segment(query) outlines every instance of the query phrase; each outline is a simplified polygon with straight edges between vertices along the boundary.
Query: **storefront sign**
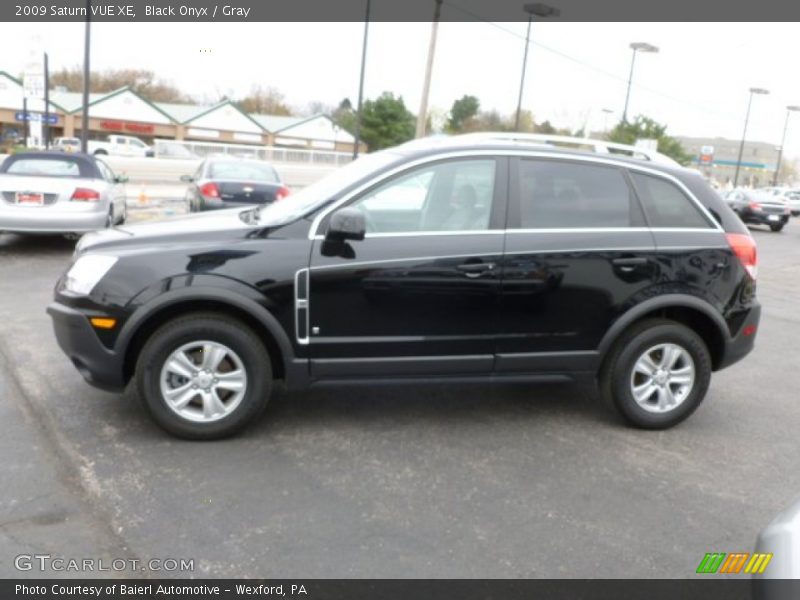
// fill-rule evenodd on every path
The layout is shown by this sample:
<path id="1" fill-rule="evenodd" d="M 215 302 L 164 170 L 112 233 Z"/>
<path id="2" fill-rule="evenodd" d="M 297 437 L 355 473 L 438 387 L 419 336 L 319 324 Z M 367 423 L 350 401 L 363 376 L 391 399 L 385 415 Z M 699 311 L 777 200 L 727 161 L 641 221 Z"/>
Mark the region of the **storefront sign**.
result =
<path id="1" fill-rule="evenodd" d="M 154 125 L 119 121 L 105 120 L 100 123 L 100 128 L 106 130 L 120 132 L 124 131 L 128 132 L 144 134 L 152 134 L 154 131 Z"/>
<path id="2" fill-rule="evenodd" d="M 27 121 L 36 122 L 45 120 L 45 115 L 38 113 L 28 111 L 28 112 L 19 111 L 15 113 L 15 120 L 22 122 Z M 58 116 L 54 114 L 48 114 L 46 122 L 49 124 L 56 124 L 58 121 Z"/>

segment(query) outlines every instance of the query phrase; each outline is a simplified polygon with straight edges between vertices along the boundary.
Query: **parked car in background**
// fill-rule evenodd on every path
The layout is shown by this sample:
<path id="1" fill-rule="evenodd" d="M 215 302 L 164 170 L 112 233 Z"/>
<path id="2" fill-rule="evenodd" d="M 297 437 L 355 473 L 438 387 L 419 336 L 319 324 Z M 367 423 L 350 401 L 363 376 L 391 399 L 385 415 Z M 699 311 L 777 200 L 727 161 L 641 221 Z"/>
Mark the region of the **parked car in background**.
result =
<path id="1" fill-rule="evenodd" d="M 126 156 L 137 157 L 151 157 L 155 155 L 153 149 L 138 138 L 133 136 L 117 135 L 109 135 L 105 141 L 89 140 L 87 149 L 89 154 L 98 155 Z"/>
<path id="2" fill-rule="evenodd" d="M 757 251 L 748 230 L 698 174 L 648 159 L 547 147 L 518 134 L 490 134 L 418 141 L 362 157 L 283 201 L 88 234 L 77 246 L 74 260 L 57 283 L 49 310 L 59 345 L 90 384 L 121 391 L 134 379 L 147 409 L 163 428 L 184 438 L 209 439 L 230 435 L 258 420 L 277 379 L 291 389 L 358 383 L 598 381 L 600 395 L 634 425 L 652 430 L 673 426 L 691 415 L 704 399 L 714 372 L 736 363 L 754 348 L 761 308 L 756 296 Z M 228 181 L 205 176 L 254 175 L 255 163 L 208 162 L 193 185 Z"/>
<path id="3" fill-rule="evenodd" d="M 109 227 L 124 222 L 127 216 L 125 201 L 124 177 L 116 176 L 104 162 L 93 156 L 76 152 L 67 154 L 60 151 L 44 152 L 23 152 L 8 156 L 0 165 L 0 232 L 78 234 Z"/>
<path id="4" fill-rule="evenodd" d="M 792 216 L 800 216 L 800 189 L 787 188 L 779 191 L 776 195 L 777 197 L 782 199 L 786 202 L 790 209 Z"/>
<path id="5" fill-rule="evenodd" d="M 215 157 L 204 160 L 193 175 L 182 176 L 180 180 L 190 184 L 186 194 L 188 212 L 195 212 L 245 206 L 249 204 L 268 204 L 286 197 L 290 194 L 289 188 L 283 184 L 279 175 L 271 164 L 264 161 L 226 157 Z"/>
<path id="6" fill-rule="evenodd" d="M 780 232 L 789 220 L 791 213 L 789 206 L 785 200 L 767 191 L 760 190 L 739 189 L 729 192 L 725 197 L 725 201 L 745 223 L 751 224 L 768 225 L 773 232 Z"/>
<path id="7" fill-rule="evenodd" d="M 187 148 L 186 146 L 178 142 L 158 140 L 158 142 L 155 146 L 155 157 L 160 158 L 169 158 L 193 160 L 202 158 L 201 157 Z"/>
<path id="8" fill-rule="evenodd" d="M 79 152 L 81 148 L 81 139 L 74 137 L 57 137 L 53 143 L 53 149 L 65 152 Z"/>

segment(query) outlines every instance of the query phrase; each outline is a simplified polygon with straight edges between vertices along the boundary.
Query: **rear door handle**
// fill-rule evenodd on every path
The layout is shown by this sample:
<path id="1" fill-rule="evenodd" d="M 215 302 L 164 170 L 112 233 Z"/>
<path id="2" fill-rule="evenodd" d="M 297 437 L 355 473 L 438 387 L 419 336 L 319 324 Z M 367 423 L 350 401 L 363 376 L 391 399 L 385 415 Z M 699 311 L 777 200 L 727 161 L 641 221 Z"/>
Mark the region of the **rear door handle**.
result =
<path id="1" fill-rule="evenodd" d="M 473 263 L 462 263 L 455 268 L 463 273 L 468 277 L 473 278 L 481 277 L 480 276 L 487 272 L 493 271 L 495 267 L 495 263 L 482 263 L 477 262 Z"/>

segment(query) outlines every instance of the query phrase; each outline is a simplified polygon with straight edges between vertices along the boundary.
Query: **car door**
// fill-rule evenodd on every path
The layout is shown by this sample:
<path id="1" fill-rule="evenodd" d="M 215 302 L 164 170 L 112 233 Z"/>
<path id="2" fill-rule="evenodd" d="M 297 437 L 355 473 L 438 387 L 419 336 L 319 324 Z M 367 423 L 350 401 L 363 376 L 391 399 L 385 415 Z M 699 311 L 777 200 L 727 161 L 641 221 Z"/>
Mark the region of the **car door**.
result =
<path id="1" fill-rule="evenodd" d="M 302 288 L 303 277 L 308 277 L 308 310 L 300 315 L 302 343 L 308 343 L 313 378 L 382 376 L 475 374 L 492 372 L 499 292 L 508 175 L 507 158 L 488 156 L 469 156 L 418 164 L 388 176 L 341 204 L 363 211 L 368 227 L 364 240 L 336 244 L 324 238 L 328 218 L 323 218 L 314 240 L 309 272 L 299 274 Z"/>
<path id="2" fill-rule="evenodd" d="M 518 372 L 592 370 L 596 365 L 598 343 L 612 322 L 627 304 L 646 291 L 656 278 L 655 247 L 652 233 L 645 225 L 644 216 L 624 168 L 596 161 L 531 157 L 519 157 L 511 163 L 509 218 L 502 272 L 501 306 L 496 368 L 499 373 Z"/>

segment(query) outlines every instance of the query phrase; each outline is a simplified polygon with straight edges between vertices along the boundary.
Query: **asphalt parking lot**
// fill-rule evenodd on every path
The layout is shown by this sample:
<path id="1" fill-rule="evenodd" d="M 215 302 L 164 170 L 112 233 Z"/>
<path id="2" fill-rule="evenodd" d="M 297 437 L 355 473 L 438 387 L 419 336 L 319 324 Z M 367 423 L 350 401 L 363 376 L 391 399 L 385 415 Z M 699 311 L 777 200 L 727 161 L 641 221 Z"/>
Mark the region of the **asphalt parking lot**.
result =
<path id="1" fill-rule="evenodd" d="M 780 234 L 754 228 L 760 252 L 759 294 L 764 310 L 756 350 L 743 362 L 714 376 L 708 398 L 692 418 L 669 432 L 645 432 L 628 428 L 598 402 L 590 386 L 515 385 L 358 388 L 275 395 L 264 419 L 234 440 L 195 444 L 170 438 L 149 421 L 132 392 L 117 396 L 88 387 L 57 347 L 45 309 L 55 284 L 75 245 L 60 238 L 27 238 L 0 233 L 0 487 L 0 576 L 62 576 L 66 573 L 17 572 L 13 557 L 36 552 L 68 557 L 195 559 L 194 572 L 123 572 L 138 576 L 510 578 L 519 577 L 690 577 L 706 551 L 750 551 L 758 531 L 800 494 L 798 381 L 800 325 L 800 224 L 794 221 Z"/>

